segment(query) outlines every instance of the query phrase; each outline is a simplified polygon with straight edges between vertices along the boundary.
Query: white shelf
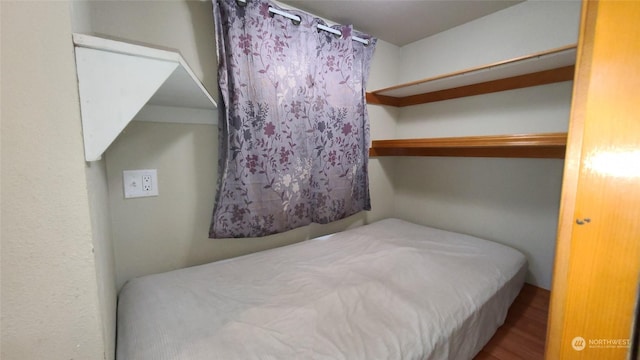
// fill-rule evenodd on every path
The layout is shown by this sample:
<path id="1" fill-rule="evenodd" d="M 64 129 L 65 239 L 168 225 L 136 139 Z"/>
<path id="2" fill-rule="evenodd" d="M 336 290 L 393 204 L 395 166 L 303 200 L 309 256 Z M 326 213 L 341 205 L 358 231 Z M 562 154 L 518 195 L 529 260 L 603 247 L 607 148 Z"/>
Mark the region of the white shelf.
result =
<path id="1" fill-rule="evenodd" d="M 73 34 L 82 118 L 86 161 L 99 160 L 104 152 L 128 124 L 133 120 L 184 123 L 204 123 L 215 124 L 217 120 L 216 103 L 194 74 L 182 56 L 177 52 L 81 34 Z"/>

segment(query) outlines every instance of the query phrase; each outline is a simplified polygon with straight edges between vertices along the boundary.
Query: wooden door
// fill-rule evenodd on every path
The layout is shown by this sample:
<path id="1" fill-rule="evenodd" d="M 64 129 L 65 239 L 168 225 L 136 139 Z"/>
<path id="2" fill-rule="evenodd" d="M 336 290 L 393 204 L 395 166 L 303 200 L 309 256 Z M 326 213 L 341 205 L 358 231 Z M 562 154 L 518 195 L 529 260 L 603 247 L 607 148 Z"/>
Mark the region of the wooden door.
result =
<path id="1" fill-rule="evenodd" d="M 546 351 L 546 359 L 626 359 L 630 346 L 640 268 L 640 1 L 583 1 L 582 18 L 561 205 Z"/>

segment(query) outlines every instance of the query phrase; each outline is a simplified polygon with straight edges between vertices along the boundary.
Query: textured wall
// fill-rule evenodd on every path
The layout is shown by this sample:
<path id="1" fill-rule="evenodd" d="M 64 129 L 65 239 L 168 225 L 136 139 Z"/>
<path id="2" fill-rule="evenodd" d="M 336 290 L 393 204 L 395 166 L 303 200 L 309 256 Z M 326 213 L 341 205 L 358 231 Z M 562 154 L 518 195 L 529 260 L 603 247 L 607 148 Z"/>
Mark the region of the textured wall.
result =
<path id="1" fill-rule="evenodd" d="M 577 0 L 551 1 L 529 0 L 432 36 L 402 47 L 399 78 L 402 83 L 491 63 L 571 44 L 577 42 L 580 8 L 581 2 Z"/>
<path id="2" fill-rule="evenodd" d="M 214 200 L 217 175 L 217 127 L 208 125 L 169 124 L 133 121 L 105 154 L 108 178 L 110 207 L 113 225 L 112 230 L 115 246 L 117 284 L 119 289 L 129 278 L 204 263 L 288 244 L 387 217 L 393 216 L 393 191 L 390 178 L 393 171 L 393 163 L 386 159 L 382 161 L 374 160 L 370 163 L 371 191 L 373 208 L 371 212 L 358 214 L 338 222 L 322 226 L 316 224 L 282 234 L 256 239 L 208 239 L 208 228 Z M 122 170 L 158 168 L 160 196 L 151 198 L 123 199 Z M 372 81 L 389 81 L 386 67 L 393 66 L 384 55 L 398 49 L 392 45 L 386 48 L 384 42 L 380 49 L 381 59 L 374 66 Z M 394 118 L 382 108 L 382 113 L 374 114 L 378 109 L 373 109 L 371 118 L 373 136 L 384 137 L 385 130 L 379 131 L 379 127 L 394 129 Z M 381 80 L 375 80 L 378 73 L 383 75 Z"/>
<path id="3" fill-rule="evenodd" d="M 394 165 L 390 159 L 373 160 L 370 165 L 371 189 L 373 211 L 356 215 L 342 221 L 324 226 L 314 225 L 283 234 L 260 239 L 210 240 L 207 235 L 217 176 L 217 127 L 204 125 L 185 125 L 133 122 L 106 152 L 104 157 L 107 168 L 109 206 L 113 225 L 110 229 L 114 243 L 117 284 L 118 288 L 132 277 L 189 266 L 287 244 L 323 234 L 338 231 L 370 221 L 393 216 L 393 188 L 390 180 Z M 216 90 L 216 64 L 211 6 L 211 2 L 138 2 L 134 1 L 114 2 L 74 2 L 74 31 L 99 34 L 131 41 L 178 49 L 209 90 Z M 122 169 L 158 168 L 160 197 L 124 200 L 122 192 Z M 380 41 L 373 63 L 369 84 L 369 88 L 389 86 L 397 82 L 399 47 Z M 399 110 L 380 107 L 370 107 L 373 138 L 384 138 L 395 131 L 395 118 Z M 91 181 L 92 186 L 99 186 L 101 182 Z"/>
<path id="4" fill-rule="evenodd" d="M 116 312 L 117 298 L 115 262 L 111 226 L 112 224 L 108 200 L 108 191 L 106 171 L 106 162 L 102 160 L 86 164 L 87 190 L 89 197 L 90 212 L 93 242 L 96 265 L 96 273 L 98 293 L 103 330 L 103 335 L 105 346 L 105 360 L 115 359 Z"/>
<path id="5" fill-rule="evenodd" d="M 464 158 L 401 158 L 396 165 L 395 182 L 395 210 L 399 217 L 427 225 L 482 237 L 509 245 L 522 251 L 530 260 L 528 282 L 549 289 L 554 255 L 563 160 Z M 563 46 L 577 42 L 580 2 L 528 1 L 402 47 L 399 79 L 410 81 Z M 396 136 L 400 138 L 433 137 L 550 132 L 563 132 L 567 129 L 572 91 L 572 81 L 554 84 L 457 99 L 402 108 L 397 119 Z"/>
<path id="6" fill-rule="evenodd" d="M 2 163 L 2 223 L 1 238 L 2 244 L 1 267 L 2 281 L 1 358 L 6 360 L 41 359 L 103 359 L 105 348 L 102 333 L 87 190 L 79 108 L 71 39 L 71 24 L 69 2 L 13 2 L 1 1 L 2 91 L 2 127 L 1 131 Z"/>
<path id="7" fill-rule="evenodd" d="M 74 32 L 104 35 L 112 38 L 130 41 L 137 43 L 179 50 L 186 61 L 214 98 L 217 98 L 217 68 L 212 10 L 212 1 L 128 1 L 79 1 L 73 3 L 74 21 Z"/>

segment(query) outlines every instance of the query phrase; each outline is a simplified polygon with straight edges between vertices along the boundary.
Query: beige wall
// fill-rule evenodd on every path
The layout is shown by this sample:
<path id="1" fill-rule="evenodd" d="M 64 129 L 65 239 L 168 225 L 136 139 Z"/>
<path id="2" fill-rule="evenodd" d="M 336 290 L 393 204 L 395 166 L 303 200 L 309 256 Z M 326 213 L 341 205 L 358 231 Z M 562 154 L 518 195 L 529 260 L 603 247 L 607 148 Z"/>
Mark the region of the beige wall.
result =
<path id="1" fill-rule="evenodd" d="M 390 159 L 372 161 L 370 165 L 371 189 L 373 211 L 356 215 L 342 221 L 322 226 L 314 225 L 282 234 L 259 239 L 208 240 L 208 230 L 217 176 L 217 126 L 173 124 L 134 121 L 105 153 L 108 193 L 116 266 L 116 281 L 118 289 L 132 277 L 175 269 L 283 245 L 391 216 L 393 212 L 393 191 L 391 180 L 394 164 Z M 99 34 L 131 41 L 178 49 L 209 90 L 217 88 L 215 73 L 216 67 L 211 2 L 141 2 L 129 1 L 119 2 L 74 2 L 74 31 Z M 123 199 L 122 170 L 158 168 L 160 196 L 153 198 Z M 399 47 L 381 41 L 377 47 L 368 87 L 388 87 L 397 82 L 399 54 Z M 380 107 L 370 107 L 373 138 L 385 138 L 395 130 L 395 118 L 399 110 Z"/>
<path id="2" fill-rule="evenodd" d="M 370 158 L 369 165 L 369 171 L 371 202 L 372 210 L 366 214 L 368 223 L 378 220 L 395 216 L 395 193 L 393 181 L 396 168 L 396 161 L 392 158 Z M 367 85 L 367 89 L 377 89 L 392 86 L 398 83 L 400 55 L 400 48 L 384 41 L 378 40 L 372 61 L 369 79 Z M 370 120 L 371 140 L 395 138 L 396 126 L 396 120 L 399 114 L 399 109 L 394 107 L 374 105 L 366 105 Z"/>
<path id="3" fill-rule="evenodd" d="M 417 158 L 409 159 L 371 159 L 370 170 L 373 211 L 325 226 L 314 225 L 265 239 L 211 240 L 206 237 L 216 179 L 216 127 L 134 122 L 106 153 L 105 160 L 87 165 L 83 160 L 80 118 L 70 37 L 72 19 L 68 2 L 2 2 L 2 149 L 1 357 L 5 359 L 40 359 L 44 358 L 113 359 L 116 288 L 133 276 L 169 270 L 285 244 L 391 216 L 471 234 L 510 244 L 526 253 L 532 266 L 529 281 L 548 288 L 552 261 L 562 161 L 551 160 Z M 380 41 L 377 49 L 368 88 L 374 89 L 447 71 L 543 49 L 575 41 L 578 15 L 576 2 L 541 2 L 520 4 L 483 19 L 401 48 Z M 565 129 L 571 85 L 566 83 L 401 109 L 369 105 L 373 138 L 456 135 L 518 131 L 553 131 Z M 206 87 L 216 95 L 215 57 L 210 2 L 95 2 L 73 3 L 73 29 L 179 49 Z M 136 168 L 158 168 L 160 196 L 156 198 L 123 200 L 121 170 Z"/>
<path id="4" fill-rule="evenodd" d="M 217 177 L 217 126 L 173 124 L 133 121 L 105 154 L 109 187 L 109 200 L 112 217 L 117 269 L 117 283 L 119 288 L 132 277 L 161 272 L 208 262 L 284 245 L 392 216 L 393 212 L 393 190 L 390 178 L 393 171 L 393 163 L 389 161 L 371 161 L 370 168 L 373 211 L 352 216 L 344 220 L 326 225 L 313 225 L 281 234 L 255 239 L 208 239 L 208 231 L 210 218 L 213 207 Z M 151 198 L 123 199 L 122 170 L 141 169 L 158 168 L 160 196 Z M 372 72 L 381 75 L 379 80 L 372 74 L 371 81 L 383 83 L 388 76 L 387 68 L 394 65 L 382 56 L 380 61 L 374 63 Z M 387 114 L 376 118 L 387 127 L 394 128 L 394 118 Z M 398 49 L 392 45 L 382 43 L 380 54 Z M 372 118 L 372 136 L 384 137 L 377 129 Z"/>
<path id="5" fill-rule="evenodd" d="M 217 69 L 211 1 L 188 1 L 184 0 L 162 1 L 146 1 L 128 0 L 120 1 L 98 0 L 73 1 L 74 31 L 87 34 L 102 35 L 117 39 L 155 46 L 179 50 L 195 74 L 212 95 L 217 99 Z"/>
<path id="6" fill-rule="evenodd" d="M 371 159 L 370 168 L 373 211 L 325 226 L 314 225 L 265 239 L 211 240 L 206 238 L 216 176 L 216 127 L 204 125 L 183 125 L 134 122 L 107 152 L 105 160 L 87 165 L 83 161 L 81 130 L 70 35 L 72 20 L 68 2 L 2 2 L 2 149 L 1 358 L 8 359 L 74 358 L 79 359 L 113 359 L 116 279 L 119 286 L 131 277 L 191 265 L 281 245 L 394 215 L 421 223 L 482 236 L 513 245 L 527 254 L 531 262 L 530 281 L 546 287 L 551 268 L 562 162 L 557 160 L 457 159 Z M 575 39 L 578 7 L 575 2 L 540 2 L 522 4 L 434 37 L 400 48 L 381 41 L 377 47 L 368 88 L 372 89 L 481 63 L 564 44 Z M 558 84 L 398 110 L 381 106 L 369 106 L 373 138 L 445 135 L 513 130 L 550 131 L 564 127 L 571 85 Z M 210 2 L 96 2 L 73 2 L 73 30 L 179 49 L 203 83 L 216 96 L 216 67 Z M 122 197 L 121 170 L 137 168 L 158 168 L 160 197 L 125 201 Z"/>
<path id="7" fill-rule="evenodd" d="M 463 227 L 436 220 L 424 209 L 435 206 L 428 196 L 434 189 L 412 187 L 408 182 L 414 172 L 413 166 L 439 172 L 458 169 L 455 161 L 445 162 L 437 167 L 426 158 L 410 165 L 406 159 L 381 158 L 370 161 L 371 188 L 373 211 L 330 226 L 315 226 L 264 239 L 211 240 L 206 237 L 216 175 L 216 164 L 200 154 L 218 155 L 216 126 L 133 123 L 105 155 L 109 178 L 109 204 L 112 214 L 118 288 L 131 277 L 192 265 L 281 245 L 385 217 L 396 216 L 431 225 L 483 236 L 488 233 L 478 230 L 491 226 L 505 231 L 489 238 L 518 247 L 529 256 L 532 270 L 529 281 L 545 287 L 549 286 L 561 168 L 560 161 L 513 160 L 522 169 L 536 168 L 554 180 L 544 185 L 548 203 L 529 210 L 505 226 L 497 214 L 490 218 L 475 216 L 483 206 L 493 206 L 486 201 L 464 208 L 442 206 L 448 219 L 463 215 L 472 219 Z M 566 2 L 550 5 L 545 2 L 528 2 L 400 48 L 380 40 L 375 54 L 368 89 L 375 89 L 433 74 L 435 70 L 445 72 L 458 70 L 453 66 L 471 66 L 574 42 L 577 35 L 577 2 Z M 399 109 L 382 106 L 369 106 L 372 138 L 416 137 L 551 131 L 565 131 L 572 84 L 562 83 L 539 88 L 532 88 Z M 214 79 L 207 84 L 210 89 L 215 87 L 215 62 L 204 61 L 201 53 L 215 58 L 214 41 L 197 41 L 212 30 L 210 3 L 156 2 L 90 2 L 74 6 L 74 11 L 84 14 L 85 22 L 78 31 L 103 34 L 134 41 L 180 49 L 198 75 L 213 74 Z M 161 195 L 154 199 L 123 200 L 121 170 L 136 168 L 158 168 Z M 537 230 L 523 238 L 513 239 L 513 230 L 531 224 L 527 219 L 541 218 L 535 214 L 543 211 L 554 215 L 535 222 Z M 511 173 L 501 173 L 498 166 L 476 191 L 485 193 Z M 450 188 L 441 190 L 446 193 L 465 193 L 460 181 L 452 178 Z M 519 179 L 513 182 L 524 193 L 536 182 Z M 147 140 L 160 149 L 158 154 L 141 147 Z M 178 156 L 191 164 L 192 171 L 185 170 L 182 162 L 173 160 Z M 141 23 L 136 20 L 141 13 L 149 20 Z M 485 164 L 488 160 L 475 158 L 473 164 Z M 533 26 L 543 21 L 544 27 Z M 167 219 L 174 219 L 169 228 Z"/>
<path id="8" fill-rule="evenodd" d="M 553 264 L 563 160 L 463 158 L 400 158 L 396 164 L 395 185 L 395 212 L 398 217 L 431 226 L 474 235 L 507 244 L 522 251 L 529 260 L 528 282 L 549 289 Z M 580 3 L 576 1 L 527 1 L 485 17 L 402 47 L 399 79 L 409 81 L 571 44 L 577 42 Z M 401 108 L 397 120 L 396 135 L 400 138 L 526 133 L 567 131 L 572 88 L 572 82 L 560 83 Z"/>
<path id="9" fill-rule="evenodd" d="M 208 230 L 214 199 L 217 176 L 217 127 L 208 125 L 191 125 L 143 122 L 133 121 L 106 153 L 110 198 L 117 264 L 118 285 L 120 286 L 132 277 L 175 269 L 283 245 L 304 239 L 308 236 L 308 229 L 300 229 L 280 235 L 257 239 L 208 239 Z M 122 188 L 122 169 L 154 168 L 158 170 L 159 196 L 150 198 L 124 199 Z"/>
<path id="10" fill-rule="evenodd" d="M 401 108 L 398 117 L 398 125 L 396 129 L 397 138 L 458 136 L 509 134 L 545 132 L 563 132 L 567 131 L 573 82 L 567 81 L 543 86 L 533 87 L 432 103 Z"/>
<path id="11" fill-rule="evenodd" d="M 87 191 L 89 196 L 89 206 L 92 230 L 98 292 L 105 350 L 105 359 L 115 359 L 116 312 L 117 298 L 116 274 L 110 211 L 108 203 L 108 191 L 106 171 L 106 162 L 102 160 L 86 164 Z"/>
<path id="12" fill-rule="evenodd" d="M 571 44 L 575 44 L 577 40 L 580 4 L 580 0 L 529 0 L 481 18 L 402 47 L 399 78 L 402 83 L 456 71 L 467 68 L 491 63 Z"/>
<path id="13" fill-rule="evenodd" d="M 72 45 L 70 40 L 71 26 L 69 3 L 65 1 L 49 2 L 15 2 L 1 1 L 2 120 L 1 139 L 2 158 L 1 263 L 2 285 L 1 358 L 6 360 L 41 359 L 103 359 L 108 352 L 103 335 L 95 259 L 92 232 L 81 132 L 81 126 Z"/>

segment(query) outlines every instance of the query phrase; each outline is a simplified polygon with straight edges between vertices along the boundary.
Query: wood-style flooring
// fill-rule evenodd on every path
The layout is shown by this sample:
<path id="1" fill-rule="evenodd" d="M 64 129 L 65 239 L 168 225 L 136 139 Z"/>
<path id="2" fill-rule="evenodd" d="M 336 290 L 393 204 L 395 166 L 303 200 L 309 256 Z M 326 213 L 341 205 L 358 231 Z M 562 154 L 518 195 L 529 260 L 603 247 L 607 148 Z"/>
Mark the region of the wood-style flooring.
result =
<path id="1" fill-rule="evenodd" d="M 491 340 L 475 358 L 475 360 L 538 360 L 544 358 L 544 352 L 550 292 L 526 283 L 522 290 L 511 306 L 504 324 L 498 330 Z"/>

